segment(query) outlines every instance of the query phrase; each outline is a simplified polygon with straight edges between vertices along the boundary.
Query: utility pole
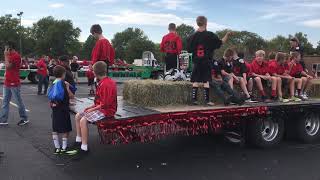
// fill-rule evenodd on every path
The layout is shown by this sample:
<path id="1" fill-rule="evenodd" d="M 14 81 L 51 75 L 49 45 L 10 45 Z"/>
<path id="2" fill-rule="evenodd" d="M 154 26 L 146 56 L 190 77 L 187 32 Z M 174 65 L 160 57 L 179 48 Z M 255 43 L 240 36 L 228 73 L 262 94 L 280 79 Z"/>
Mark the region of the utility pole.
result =
<path id="1" fill-rule="evenodd" d="M 23 13 L 22 11 L 16 15 L 19 17 L 20 21 L 20 30 L 19 34 L 20 36 L 19 40 L 20 48 L 20 52 L 21 58 L 23 56 L 22 53 L 23 55 L 22 48 L 22 19 L 21 21 Z"/>

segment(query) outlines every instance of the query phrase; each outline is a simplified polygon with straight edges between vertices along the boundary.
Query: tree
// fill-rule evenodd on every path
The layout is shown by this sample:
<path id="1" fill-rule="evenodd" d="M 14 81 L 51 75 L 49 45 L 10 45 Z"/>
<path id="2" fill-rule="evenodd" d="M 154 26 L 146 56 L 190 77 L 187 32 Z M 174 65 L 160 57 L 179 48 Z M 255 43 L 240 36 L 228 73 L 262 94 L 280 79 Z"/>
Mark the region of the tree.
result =
<path id="1" fill-rule="evenodd" d="M 318 44 L 316 50 L 316 54 L 319 55 L 320 55 L 320 41 L 318 41 Z"/>
<path id="2" fill-rule="evenodd" d="M 35 49 L 38 54 L 47 54 L 51 56 L 72 55 L 78 53 L 80 50 L 81 45 L 78 39 L 81 31 L 79 28 L 74 28 L 71 20 L 56 20 L 51 16 L 41 19 L 33 25 L 32 30 L 32 37 L 35 39 L 36 43 Z"/>
<path id="3" fill-rule="evenodd" d="M 279 35 L 269 41 L 267 41 L 267 49 L 270 51 L 275 51 L 275 52 L 279 51 L 288 52 L 290 48 L 290 44 L 289 39 L 283 36 Z"/>
<path id="4" fill-rule="evenodd" d="M 141 59 L 142 55 L 142 54 L 144 51 L 148 51 L 155 52 L 155 44 L 151 41 L 150 40 L 141 38 L 136 38 L 138 39 L 133 39 L 128 42 L 125 52 L 125 59 L 128 63 L 132 63 L 134 59 Z"/>
<path id="5" fill-rule="evenodd" d="M 0 16 L 0 52 L 4 52 L 4 45 L 9 41 L 15 43 L 16 49 L 16 50 L 20 50 L 19 45 L 20 31 L 21 33 L 23 51 L 24 55 L 28 55 L 34 51 L 34 42 L 35 42 L 31 37 L 31 33 L 30 28 L 28 28 L 20 27 L 19 19 L 11 17 L 13 16 L 11 15 Z M 0 59 L 4 58 L 3 57 L 3 53 L 0 53 Z"/>
<path id="6" fill-rule="evenodd" d="M 232 48 L 237 50 L 238 51 L 243 51 L 246 55 L 247 58 L 252 58 L 257 50 L 261 49 L 265 49 L 266 45 L 266 43 L 264 39 L 260 36 L 258 34 L 246 31 L 234 31 L 234 35 L 230 36 L 229 40 L 218 50 L 216 51 L 215 56 L 218 59 L 222 57 L 224 52 L 226 48 Z M 224 29 L 226 30 L 218 31 L 216 32 L 219 38 L 223 38 L 227 32 L 232 30 Z"/>
<path id="7" fill-rule="evenodd" d="M 92 59 L 91 58 L 91 53 L 93 48 L 94 48 L 96 41 L 97 40 L 93 37 L 95 36 L 89 35 L 85 42 L 84 43 L 81 50 L 80 57 L 80 58 L 88 60 Z"/>
<path id="8" fill-rule="evenodd" d="M 144 33 L 141 29 L 137 28 L 128 28 L 123 31 L 115 34 L 113 39 L 112 40 L 112 44 L 115 50 L 116 56 L 118 58 L 122 59 L 126 58 L 126 52 L 128 48 L 129 42 L 135 40 L 140 40 L 144 42 L 148 40 L 147 36 Z M 125 59 L 128 60 L 130 59 Z"/>
<path id="9" fill-rule="evenodd" d="M 182 25 L 177 26 L 176 30 L 178 34 L 181 38 L 183 43 L 183 48 L 186 49 L 187 45 L 187 38 L 194 33 L 195 33 L 195 31 L 194 27 L 184 24 L 180 24 Z"/>

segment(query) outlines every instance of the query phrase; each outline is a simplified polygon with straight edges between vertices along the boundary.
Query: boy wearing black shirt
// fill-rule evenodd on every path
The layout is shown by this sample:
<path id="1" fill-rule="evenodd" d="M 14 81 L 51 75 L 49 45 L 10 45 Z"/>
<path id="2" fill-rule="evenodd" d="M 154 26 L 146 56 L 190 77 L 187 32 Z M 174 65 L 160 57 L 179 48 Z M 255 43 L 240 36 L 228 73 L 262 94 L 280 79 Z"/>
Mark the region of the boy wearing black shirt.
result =
<path id="1" fill-rule="evenodd" d="M 210 86 L 218 97 L 221 98 L 226 106 L 230 104 L 230 103 L 234 103 L 240 105 L 242 105 L 244 102 L 245 101 L 241 98 L 240 97 L 238 93 L 231 88 L 227 82 L 222 79 L 221 70 L 221 64 L 217 62 L 219 61 L 213 60 L 212 67 L 212 71 L 211 73 L 212 77 L 212 81 L 209 82 Z M 226 93 L 229 97 L 226 97 L 225 94 Z"/>
<path id="2" fill-rule="evenodd" d="M 234 84 L 234 83 L 238 83 L 243 91 L 246 97 L 246 100 L 249 101 L 251 100 L 250 97 L 246 84 L 246 75 L 247 69 L 245 63 L 243 59 L 237 58 L 236 60 L 234 59 L 235 55 L 235 53 L 232 49 L 228 49 L 224 52 L 224 56 L 222 60 L 220 61 L 221 65 L 221 73 L 224 81 L 226 81 L 233 90 Z"/>
<path id="3" fill-rule="evenodd" d="M 187 44 L 187 48 L 188 52 L 193 54 L 193 69 L 191 79 L 192 84 L 193 82 L 192 96 L 192 100 L 194 105 L 198 105 L 197 98 L 197 92 L 200 85 L 203 84 L 204 90 L 204 94 L 207 105 L 211 106 L 214 105 L 209 99 L 209 83 L 212 79 L 211 74 L 211 67 L 212 59 L 214 54 L 214 50 L 219 49 L 222 44 L 226 42 L 231 32 L 229 32 L 225 35 L 223 39 L 219 39 L 217 35 L 212 32 L 207 31 L 207 18 L 203 16 L 199 16 L 196 21 L 199 27 L 196 33 L 195 33 L 188 38 Z"/>

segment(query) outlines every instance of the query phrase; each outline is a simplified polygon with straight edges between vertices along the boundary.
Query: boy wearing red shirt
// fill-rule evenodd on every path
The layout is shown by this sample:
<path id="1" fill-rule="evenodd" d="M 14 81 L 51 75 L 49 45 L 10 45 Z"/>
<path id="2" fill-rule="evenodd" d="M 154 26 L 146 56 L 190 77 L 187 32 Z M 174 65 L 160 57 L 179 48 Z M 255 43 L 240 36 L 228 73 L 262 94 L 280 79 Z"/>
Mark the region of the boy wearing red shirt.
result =
<path id="1" fill-rule="evenodd" d="M 76 129 L 77 133 L 75 145 L 77 148 L 76 150 L 68 151 L 67 154 L 72 155 L 76 154 L 83 155 L 88 154 L 88 123 L 94 123 L 100 120 L 113 118 L 117 110 L 117 92 L 116 83 L 110 78 L 106 76 L 107 66 L 106 62 L 99 61 L 93 65 L 93 69 L 95 77 L 99 80 L 97 87 L 95 99 L 93 105 L 85 109 L 84 112 L 80 112 L 76 115 L 75 119 L 76 123 Z"/>
<path id="2" fill-rule="evenodd" d="M 295 77 L 295 81 L 297 85 L 297 95 L 304 100 L 307 100 L 308 98 L 307 94 L 306 93 L 308 89 L 312 86 L 312 81 L 313 77 L 309 75 L 308 75 L 306 71 L 305 72 L 303 66 L 301 63 L 301 56 L 299 52 L 292 52 L 289 64 L 290 74 L 291 76 Z"/>
<path id="3" fill-rule="evenodd" d="M 168 28 L 169 32 L 168 34 L 164 36 L 160 45 L 160 51 L 167 54 L 165 56 L 166 70 L 174 69 L 177 69 L 177 57 L 180 53 L 182 49 L 182 41 L 180 37 L 177 33 L 176 30 L 176 26 L 174 23 L 170 23 Z"/>
<path id="4" fill-rule="evenodd" d="M 47 56 L 43 56 L 38 62 L 36 66 L 37 66 L 38 70 L 37 69 L 38 81 L 38 93 L 36 94 L 41 95 L 46 95 L 47 93 L 48 86 L 49 84 L 47 64 L 46 63 Z M 44 93 L 42 94 L 42 88 L 43 84 L 44 86 Z"/>
<path id="5" fill-rule="evenodd" d="M 24 104 L 21 97 L 20 90 L 21 86 L 20 81 L 20 77 L 19 73 L 21 64 L 21 58 L 18 52 L 15 51 L 15 47 L 13 42 L 9 42 L 7 47 L 6 45 L 4 53 L 5 65 L 6 70 L 5 73 L 5 77 L 3 89 L 3 100 L 1 108 L 0 117 L 0 126 L 7 126 L 8 124 L 9 111 L 11 98 L 13 95 L 16 100 L 19 110 L 19 114 L 21 119 L 18 123 L 17 125 L 21 126 L 26 124 L 29 123 Z"/>
<path id="6" fill-rule="evenodd" d="M 93 64 L 94 64 L 99 61 L 103 61 L 103 62 L 107 63 L 108 66 L 112 66 L 110 65 L 114 64 L 115 52 L 112 46 L 108 40 L 102 35 L 102 29 L 100 25 L 99 24 L 95 24 L 94 26 L 93 24 L 90 30 L 91 34 L 97 39 L 96 43 L 92 51 L 91 59 L 92 63 Z"/>
<path id="7" fill-rule="evenodd" d="M 278 100 L 281 102 L 286 102 L 284 103 L 291 101 L 302 101 L 298 98 L 294 97 L 294 81 L 295 83 L 294 77 L 290 76 L 289 73 L 289 69 L 288 64 L 284 61 L 286 61 L 286 54 L 284 53 L 279 52 L 278 54 L 277 52 L 275 59 L 269 61 L 269 71 L 271 75 L 277 78 L 277 84 L 278 96 Z M 283 99 L 282 86 L 284 84 L 289 84 L 290 94 L 290 99 Z"/>
<path id="8" fill-rule="evenodd" d="M 277 78 L 275 77 L 270 76 L 269 71 L 268 64 L 265 60 L 265 53 L 263 50 L 259 50 L 256 52 L 256 56 L 251 65 L 252 74 L 257 85 L 259 92 L 261 96 L 262 101 L 266 101 L 267 99 L 266 93 L 265 93 L 263 85 L 267 85 L 269 81 L 271 84 L 271 88 L 272 90 L 271 97 L 274 101 L 276 98 L 277 94 L 276 90 L 277 86 Z"/>

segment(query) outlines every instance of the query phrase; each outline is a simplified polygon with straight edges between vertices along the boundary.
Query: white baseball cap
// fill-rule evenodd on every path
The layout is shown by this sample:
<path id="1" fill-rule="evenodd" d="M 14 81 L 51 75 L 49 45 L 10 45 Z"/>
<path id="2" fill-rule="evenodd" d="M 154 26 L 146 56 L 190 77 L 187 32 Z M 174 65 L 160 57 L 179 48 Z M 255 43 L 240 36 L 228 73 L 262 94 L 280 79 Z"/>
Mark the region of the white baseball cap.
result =
<path id="1" fill-rule="evenodd" d="M 77 56 L 73 56 L 73 59 L 78 60 L 78 57 Z"/>

